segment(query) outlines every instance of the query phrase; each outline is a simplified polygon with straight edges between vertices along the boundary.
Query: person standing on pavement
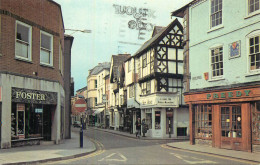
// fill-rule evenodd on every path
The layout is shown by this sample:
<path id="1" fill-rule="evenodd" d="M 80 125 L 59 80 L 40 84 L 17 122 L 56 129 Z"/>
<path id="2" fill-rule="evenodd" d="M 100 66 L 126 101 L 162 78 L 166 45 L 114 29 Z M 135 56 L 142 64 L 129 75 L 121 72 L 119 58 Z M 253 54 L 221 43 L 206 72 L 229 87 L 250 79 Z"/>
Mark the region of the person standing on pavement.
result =
<path id="1" fill-rule="evenodd" d="M 142 129 L 143 137 L 145 137 L 145 133 L 147 133 L 147 126 L 145 120 L 146 119 L 142 119 Z"/>
<path id="2" fill-rule="evenodd" d="M 136 126 L 136 137 L 140 138 L 141 132 L 141 121 L 139 117 L 135 124 Z"/>

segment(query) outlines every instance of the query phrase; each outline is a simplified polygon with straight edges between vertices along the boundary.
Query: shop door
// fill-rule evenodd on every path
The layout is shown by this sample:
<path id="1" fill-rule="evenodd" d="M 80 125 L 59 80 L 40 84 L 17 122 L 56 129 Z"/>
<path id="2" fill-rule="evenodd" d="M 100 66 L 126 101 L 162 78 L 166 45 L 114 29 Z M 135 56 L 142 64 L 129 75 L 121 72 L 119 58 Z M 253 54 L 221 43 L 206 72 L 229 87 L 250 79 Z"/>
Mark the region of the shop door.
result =
<path id="1" fill-rule="evenodd" d="M 51 110 L 51 106 L 47 105 L 46 104 L 43 108 L 43 134 L 44 140 L 50 141 L 51 139 L 51 129 L 52 121 L 51 123 L 52 119 Z"/>
<path id="2" fill-rule="evenodd" d="M 221 148 L 231 149 L 238 150 L 242 150 L 242 127 L 241 122 L 242 118 L 241 113 L 241 106 L 237 105 L 233 106 L 222 106 L 221 109 Z"/>

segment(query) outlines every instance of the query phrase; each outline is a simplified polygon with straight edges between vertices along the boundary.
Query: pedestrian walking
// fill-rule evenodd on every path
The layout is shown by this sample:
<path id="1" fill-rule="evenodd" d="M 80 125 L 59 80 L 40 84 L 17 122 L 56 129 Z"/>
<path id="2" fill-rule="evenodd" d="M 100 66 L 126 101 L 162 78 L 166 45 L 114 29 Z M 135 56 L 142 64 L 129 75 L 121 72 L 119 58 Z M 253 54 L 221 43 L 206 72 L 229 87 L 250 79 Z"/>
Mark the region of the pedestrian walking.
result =
<path id="1" fill-rule="evenodd" d="M 145 133 L 147 133 L 147 125 L 144 118 L 143 120 L 142 118 L 142 129 L 143 137 L 145 137 Z"/>
<path id="2" fill-rule="evenodd" d="M 136 137 L 140 138 L 141 132 L 141 120 L 139 117 L 135 124 L 136 126 Z"/>

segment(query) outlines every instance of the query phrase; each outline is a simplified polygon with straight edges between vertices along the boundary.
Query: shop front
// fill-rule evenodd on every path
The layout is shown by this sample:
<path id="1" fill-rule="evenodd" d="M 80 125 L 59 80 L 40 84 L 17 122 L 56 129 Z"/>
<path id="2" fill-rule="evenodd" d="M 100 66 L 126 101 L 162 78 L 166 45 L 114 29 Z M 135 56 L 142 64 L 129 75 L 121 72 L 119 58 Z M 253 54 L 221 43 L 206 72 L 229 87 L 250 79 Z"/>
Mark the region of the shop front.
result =
<path id="1" fill-rule="evenodd" d="M 179 95 L 173 94 L 153 94 L 148 96 L 142 97 L 140 98 L 141 106 L 141 120 L 145 119 L 145 122 L 148 126 L 147 136 L 157 138 L 175 137 L 182 136 L 188 136 L 187 132 L 189 124 L 188 125 L 189 116 L 188 112 L 188 108 L 179 107 Z"/>
<path id="2" fill-rule="evenodd" d="M 247 151 L 258 151 L 260 147 L 260 100 L 260 86 L 254 86 L 249 88 L 245 87 L 221 90 L 210 91 L 195 93 L 190 93 L 185 95 L 185 100 L 190 106 L 190 123 L 192 123 L 190 126 L 191 133 L 190 140 L 191 144 L 204 144 L 219 148 L 238 150 Z"/>
<path id="3" fill-rule="evenodd" d="M 12 90 L 11 121 L 11 143 L 12 147 L 25 145 L 30 144 L 39 144 L 39 140 L 43 140 L 50 141 L 51 139 L 52 132 L 51 128 L 57 103 L 57 93 L 53 92 L 48 92 L 28 89 L 18 88 L 13 87 Z"/>

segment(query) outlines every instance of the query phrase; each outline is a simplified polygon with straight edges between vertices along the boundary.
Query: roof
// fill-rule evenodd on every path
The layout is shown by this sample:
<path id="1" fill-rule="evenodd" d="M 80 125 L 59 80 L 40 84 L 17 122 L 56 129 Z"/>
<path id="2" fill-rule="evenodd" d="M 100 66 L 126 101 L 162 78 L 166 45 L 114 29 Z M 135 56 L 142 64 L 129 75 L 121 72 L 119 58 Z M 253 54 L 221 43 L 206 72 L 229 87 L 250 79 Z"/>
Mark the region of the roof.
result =
<path id="1" fill-rule="evenodd" d="M 152 34 L 152 37 L 159 33 L 163 28 L 164 28 L 166 27 L 159 26 L 155 26 Z"/>
<path id="2" fill-rule="evenodd" d="M 121 64 L 123 64 L 121 63 L 125 61 L 130 58 L 131 58 L 131 55 L 129 54 L 121 54 L 117 55 L 112 55 L 113 61 L 113 65 L 112 63 L 113 67 L 117 67 Z"/>
<path id="3" fill-rule="evenodd" d="M 90 75 L 88 76 L 92 75 L 96 75 L 101 72 L 101 71 L 105 69 L 108 70 L 110 69 L 110 62 L 102 62 L 104 63 L 100 63 L 92 69 L 90 71 Z"/>
<path id="4" fill-rule="evenodd" d="M 155 35 L 149 40 L 144 43 L 141 47 L 133 56 L 139 56 L 145 51 L 156 44 L 160 41 L 161 41 L 162 37 L 165 37 L 163 36 L 169 32 L 167 31 L 170 31 L 172 27 L 172 26 L 176 25 L 180 25 L 182 27 L 179 21 L 177 20 L 179 19 L 175 19 L 174 21 L 170 23 L 167 27 L 161 29 L 161 31 Z"/>
<path id="5" fill-rule="evenodd" d="M 121 66 L 123 62 L 124 62 L 131 57 L 131 54 L 120 54 L 116 55 L 112 55 L 111 64 L 112 67 L 110 69 L 110 81 L 112 84 L 114 76 L 117 77 L 118 75 L 119 69 L 118 71 L 120 64 Z"/>
<path id="6" fill-rule="evenodd" d="M 184 12 L 188 6 L 189 6 L 194 3 L 201 1 L 199 0 L 191 0 L 189 3 L 180 8 L 176 10 L 171 13 L 171 16 L 179 17 L 183 18 L 184 16 Z"/>
<path id="7" fill-rule="evenodd" d="M 76 92 L 79 92 L 87 90 L 87 86 L 86 86 L 82 88 L 77 90 Z"/>

